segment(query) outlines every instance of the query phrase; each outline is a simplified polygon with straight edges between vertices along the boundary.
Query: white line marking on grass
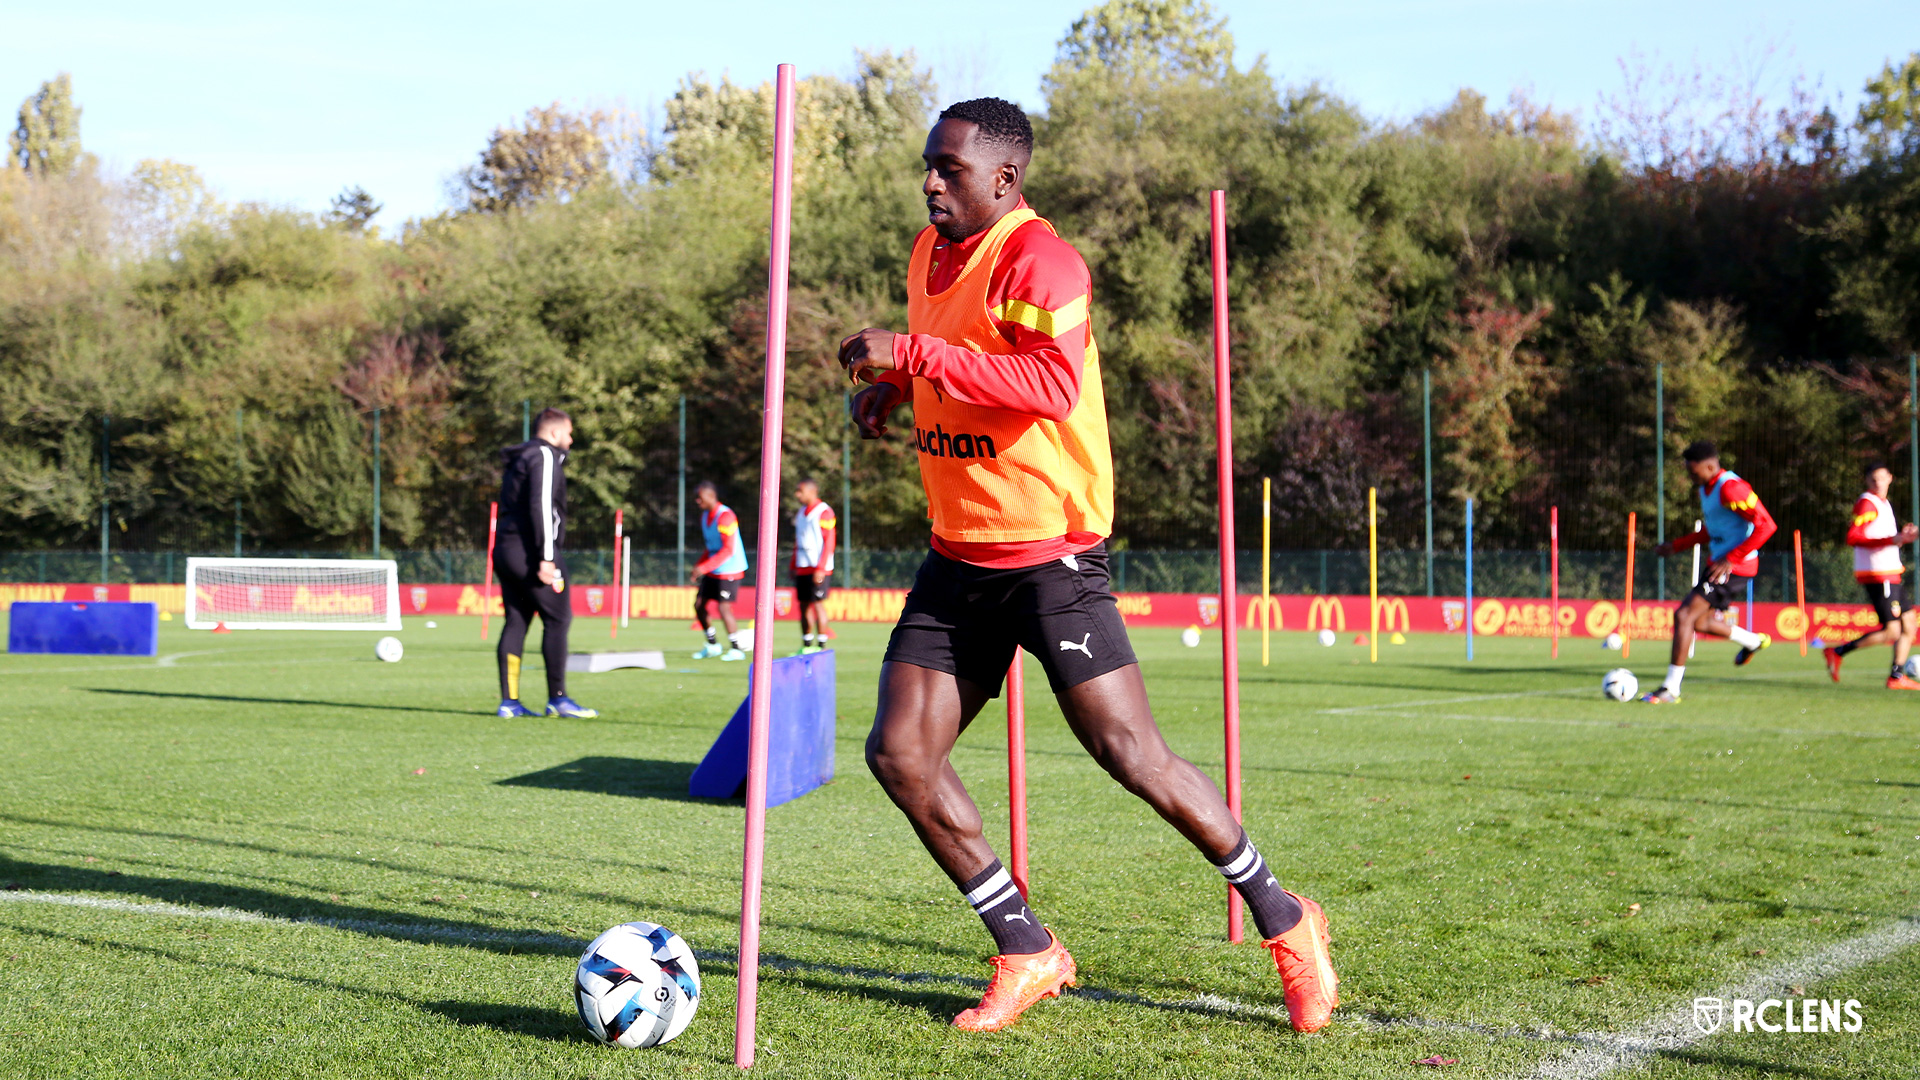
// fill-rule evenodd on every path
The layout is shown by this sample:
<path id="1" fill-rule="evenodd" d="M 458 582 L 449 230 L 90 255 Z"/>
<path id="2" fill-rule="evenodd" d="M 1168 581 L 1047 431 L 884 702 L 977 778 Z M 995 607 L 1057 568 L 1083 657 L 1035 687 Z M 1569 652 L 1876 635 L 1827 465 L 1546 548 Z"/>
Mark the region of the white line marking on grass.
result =
<path id="1" fill-rule="evenodd" d="M 223 650 L 203 650 L 168 654 L 160 657 L 156 660 L 155 667 L 174 667 L 180 659 L 200 656 L 217 654 Z"/>
<path id="2" fill-rule="evenodd" d="M 1641 731 L 1669 731 L 1730 733 L 1744 735 L 1760 734 L 1805 737 L 1832 737 L 1909 740 L 1914 736 L 1909 732 L 1876 732 L 1839 729 L 1828 730 L 1694 723 L 1657 723 L 1642 719 L 1582 719 L 1559 717 L 1521 717 L 1486 714 L 1441 713 L 1408 709 L 1398 712 L 1386 711 L 1367 714 L 1369 718 L 1424 719 L 1519 724 L 1546 724 L 1568 726 L 1591 726 L 1611 728 L 1629 728 Z M 1631 715 L 1644 718 L 1649 715 L 1649 710 L 1632 710 Z M 1661 715 L 1673 716 L 1670 710 Z"/>
<path id="3" fill-rule="evenodd" d="M 44 668 L 9 668 L 0 663 L 0 675 L 58 675 L 108 672 L 113 673 L 136 673 L 160 670 L 163 666 L 158 663 Z M 256 667 L 275 667 L 286 664 L 351 663 L 358 659 L 357 655 L 334 657 L 304 657 L 288 659 L 229 661 L 195 665 L 193 670 L 241 666 Z M 229 650 L 216 650 L 224 654 Z"/>
<path id="4" fill-rule="evenodd" d="M 149 916 L 195 918 L 288 928 L 314 927 L 405 939 L 428 939 L 457 944 L 496 944 L 559 947 L 583 950 L 587 941 L 557 934 L 478 930 L 468 927 L 431 923 L 405 923 L 319 917 L 290 918 L 231 908 L 192 907 L 163 902 L 138 902 L 118 899 L 27 891 L 0 892 L 0 902 L 35 903 Z"/>
<path id="5" fill-rule="evenodd" d="M 1621 1032 L 1585 1032 L 1570 1037 L 1580 1047 L 1549 1060 L 1525 1075 L 1530 1080 L 1594 1080 L 1615 1071 L 1640 1065 L 1657 1052 L 1686 1049 L 1708 1037 L 1695 1026 L 1692 998 L 1673 1006 L 1660 1015 Z M 1880 929 L 1835 944 L 1806 957 L 1785 963 L 1699 996 L 1758 1001 L 1783 994 L 1785 987 L 1809 984 L 1835 977 L 1920 945 L 1920 917 L 1910 916 Z"/>
<path id="6" fill-rule="evenodd" d="M 1561 688 L 1557 689 L 1458 696 L 1440 699 L 1392 702 L 1317 710 L 1320 715 L 1345 715 L 1380 710 L 1410 709 L 1439 705 L 1453 705 L 1480 701 L 1505 700 L 1546 696 L 1558 696 L 1589 693 L 1585 688 Z"/>

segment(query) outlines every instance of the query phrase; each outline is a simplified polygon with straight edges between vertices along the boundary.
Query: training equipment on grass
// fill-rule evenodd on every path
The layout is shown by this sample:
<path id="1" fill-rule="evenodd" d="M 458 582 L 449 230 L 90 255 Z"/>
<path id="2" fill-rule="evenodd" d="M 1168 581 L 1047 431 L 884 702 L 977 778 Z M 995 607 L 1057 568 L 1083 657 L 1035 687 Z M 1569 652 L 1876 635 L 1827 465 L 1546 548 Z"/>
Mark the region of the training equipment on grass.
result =
<path id="1" fill-rule="evenodd" d="M 1007 677 L 1007 708 L 1009 776 L 1010 874 L 1023 899 L 1029 896 L 1029 876 L 1024 720 L 1024 658 L 1022 650 L 1016 646 Z"/>
<path id="2" fill-rule="evenodd" d="M 755 612 L 755 627 L 773 628 L 781 466 L 792 201 L 792 163 L 794 128 L 794 67 L 783 63 L 777 69 L 774 108 L 773 155 L 765 367 L 762 421 Z M 734 1059 L 737 1067 L 751 1067 L 755 1057 L 760 921 L 768 783 L 768 761 L 773 692 L 750 696 L 746 757 L 744 850 Z M 751 685 L 770 689 L 774 681 L 773 649 L 754 651 Z M 831 762 L 831 734 L 825 742 Z M 794 659 L 816 660 L 827 653 Z"/>
<path id="3" fill-rule="evenodd" d="M 1798 634 L 1801 656 L 1806 656 L 1808 651 L 1807 634 L 1809 625 L 1805 609 L 1805 582 L 1802 555 L 1802 546 L 1801 531 L 1797 529 L 1794 532 L 1794 558 L 1797 605 L 1800 621 L 1800 629 Z"/>
<path id="4" fill-rule="evenodd" d="M 1550 617 L 1551 657 L 1557 659 L 1559 652 L 1560 623 L 1558 614 L 1559 608 L 1558 512 L 1557 506 L 1550 507 L 1549 532 L 1550 560 Z"/>
<path id="5" fill-rule="evenodd" d="M 1603 641 L 1603 647 L 1612 651 L 1619 651 L 1623 648 L 1624 641 L 1623 637 L 1618 632 L 1609 633 Z"/>
<path id="6" fill-rule="evenodd" d="M 1180 639 L 1183 645 L 1190 648 L 1197 648 L 1201 641 L 1201 630 L 1196 626 L 1190 625 L 1181 632 Z"/>
<path id="7" fill-rule="evenodd" d="M 1603 695 L 1617 702 L 1625 702 L 1633 700 L 1638 694 L 1639 685 L 1636 676 L 1627 668 L 1617 668 L 1609 671 L 1603 676 L 1602 687 Z"/>
<path id="8" fill-rule="evenodd" d="M 1241 799 L 1240 723 L 1236 627 L 1237 617 L 1234 524 L 1230 361 L 1225 191 L 1215 189 L 1210 198 L 1211 256 L 1216 405 L 1217 473 L 1219 493 L 1221 611 L 1223 615 L 1222 652 L 1225 743 L 1225 797 L 1235 821 L 1242 820 Z M 1231 885 L 1227 885 L 1228 934 L 1230 942 L 1242 941 L 1241 896 Z"/>
<path id="9" fill-rule="evenodd" d="M 834 774 L 833 744 L 836 712 L 835 652 L 829 650 L 771 661 L 770 727 L 765 757 L 759 764 L 763 797 L 769 808 L 796 799 L 831 779 Z M 748 728 L 759 696 L 750 691 L 690 778 L 689 793 L 697 798 L 740 798 L 749 785 Z"/>
<path id="10" fill-rule="evenodd" d="M 493 579 L 493 555 L 497 533 L 498 502 L 489 502 L 488 536 L 485 562 L 485 575 L 483 581 L 483 594 L 481 632 L 481 640 L 485 641 L 489 639 L 488 627 L 491 605 L 491 598 Z"/>
<path id="11" fill-rule="evenodd" d="M 375 655 L 379 660 L 389 663 L 397 663 L 404 657 L 404 648 L 402 643 L 397 637 L 386 636 L 377 640 L 375 648 Z"/>
<path id="12" fill-rule="evenodd" d="M 570 672 L 596 673 L 629 668 L 656 670 L 665 670 L 664 653 L 657 651 L 611 651 L 569 654 L 565 669 Z"/>
<path id="13" fill-rule="evenodd" d="M 9 653 L 157 656 L 158 605 L 150 602 L 13 602 L 9 614 L 8 647 Z"/>
<path id="14" fill-rule="evenodd" d="M 1317 639 L 1322 646 L 1331 647 L 1335 645 L 1337 641 L 1337 636 L 1333 630 L 1324 628 L 1318 632 Z"/>
<path id="15" fill-rule="evenodd" d="M 613 927 L 594 940 L 582 955 L 576 970 L 574 993 L 579 1016 L 590 1035 L 600 1043 L 630 1049 L 647 1048 L 667 1043 L 685 1031 L 697 1012 L 700 996 L 698 963 L 690 944 L 673 932 L 652 922 L 636 921 Z"/>
<path id="16" fill-rule="evenodd" d="M 1369 637 L 1370 663 L 1378 663 L 1378 646 L 1380 611 L 1378 588 L 1377 503 L 1377 489 L 1371 486 L 1368 491 L 1368 570 L 1370 615 L 1369 620 Z"/>
<path id="17" fill-rule="evenodd" d="M 1262 635 L 1261 642 L 1261 666 L 1270 666 L 1270 646 L 1269 641 L 1273 611 L 1271 592 L 1271 477 L 1263 477 L 1262 524 L 1262 583 L 1260 615 Z"/>
<path id="18" fill-rule="evenodd" d="M 621 564 L 624 510 L 616 509 L 613 530 L 613 557 L 614 561 L 610 592 L 612 592 L 614 602 L 609 605 L 610 623 L 610 639 L 617 639 L 617 634 L 620 624 L 619 598 L 620 594 L 619 583 L 621 579 Z"/>
<path id="19" fill-rule="evenodd" d="M 185 583 L 186 627 L 208 631 L 221 624 L 231 630 L 401 630 L 397 564 L 394 560 L 230 558 L 188 558 Z"/>

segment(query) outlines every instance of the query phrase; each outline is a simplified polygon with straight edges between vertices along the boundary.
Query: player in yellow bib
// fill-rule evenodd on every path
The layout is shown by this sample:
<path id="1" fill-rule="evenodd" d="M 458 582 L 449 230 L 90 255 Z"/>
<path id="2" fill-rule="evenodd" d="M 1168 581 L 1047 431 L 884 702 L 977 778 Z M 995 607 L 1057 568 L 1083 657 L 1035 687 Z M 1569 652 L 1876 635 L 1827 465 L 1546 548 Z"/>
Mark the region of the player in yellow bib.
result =
<path id="1" fill-rule="evenodd" d="M 926 139 L 924 190 L 931 224 L 915 241 L 907 280 L 908 334 L 869 327 L 844 340 L 839 355 L 852 376 L 871 383 L 853 401 L 862 437 L 880 438 L 896 405 L 913 403 L 915 443 L 932 521 L 932 544 L 889 643 L 866 757 L 873 773 L 985 924 L 997 946 L 993 979 L 980 1004 L 954 1018 L 964 1030 L 998 1030 L 1076 978 L 1075 962 L 1051 930 L 1040 924 L 983 835 L 980 813 L 948 760 L 958 736 L 998 692 L 1018 645 L 1040 660 L 1071 730 L 1098 763 L 1189 840 L 1244 897 L 1281 974 L 1291 1025 L 1306 1032 L 1325 1026 L 1338 1001 L 1326 919 L 1318 904 L 1281 888 L 1209 777 L 1170 750 L 1156 724 L 1109 582 L 1106 546 L 1113 515 L 1113 479 L 1098 353 L 1089 325 L 1090 282 L 1085 263 L 1020 194 L 1033 146 L 1030 123 L 1016 105 L 982 98 L 947 108 Z"/>

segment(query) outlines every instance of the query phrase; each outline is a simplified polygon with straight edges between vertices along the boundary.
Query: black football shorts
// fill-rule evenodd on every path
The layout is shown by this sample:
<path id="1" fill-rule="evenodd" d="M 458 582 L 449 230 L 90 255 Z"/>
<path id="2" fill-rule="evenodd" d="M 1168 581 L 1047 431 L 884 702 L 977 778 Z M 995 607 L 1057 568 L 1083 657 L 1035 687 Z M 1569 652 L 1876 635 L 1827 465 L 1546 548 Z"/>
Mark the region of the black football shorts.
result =
<path id="1" fill-rule="evenodd" d="M 1039 658 L 1055 694 L 1136 662 L 1110 586 L 1108 554 L 1103 544 L 1076 555 L 1018 569 L 990 569 L 959 562 L 931 550 L 917 574 L 884 658 L 954 674 L 998 696 L 1017 646 Z"/>
<path id="2" fill-rule="evenodd" d="M 1906 607 L 1905 583 L 1896 581 L 1884 583 L 1862 583 L 1869 602 L 1873 607 L 1882 626 L 1892 625 L 1899 620 Z"/>
<path id="3" fill-rule="evenodd" d="M 711 601 L 732 603 L 742 579 L 727 579 L 708 574 L 700 577 L 695 600 L 696 608 L 702 608 Z"/>
<path id="4" fill-rule="evenodd" d="M 795 569 L 793 580 L 796 603 L 801 606 L 825 601 L 829 594 L 831 578 L 830 573 L 820 582 L 814 582 L 814 569 Z"/>
<path id="5" fill-rule="evenodd" d="M 1745 578 L 1730 575 L 1725 581 L 1716 583 L 1710 580 L 1703 580 L 1690 591 L 1689 598 L 1699 596 L 1708 601 L 1712 610 L 1724 613 L 1735 600 L 1744 600 Z M 1741 590 L 1740 596 L 1736 596 L 1736 589 Z"/>

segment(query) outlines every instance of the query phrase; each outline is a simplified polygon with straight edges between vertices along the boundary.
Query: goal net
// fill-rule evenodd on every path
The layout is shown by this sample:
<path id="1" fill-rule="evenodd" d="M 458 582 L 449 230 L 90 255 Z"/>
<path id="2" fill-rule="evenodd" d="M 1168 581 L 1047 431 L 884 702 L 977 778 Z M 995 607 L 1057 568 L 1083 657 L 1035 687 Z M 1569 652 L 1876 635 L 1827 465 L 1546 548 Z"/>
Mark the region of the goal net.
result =
<path id="1" fill-rule="evenodd" d="M 235 558 L 189 558 L 186 573 L 186 625 L 192 629 L 212 629 L 223 622 L 228 629 L 350 630 L 400 630 L 401 620 L 396 561 L 388 560 Z"/>

